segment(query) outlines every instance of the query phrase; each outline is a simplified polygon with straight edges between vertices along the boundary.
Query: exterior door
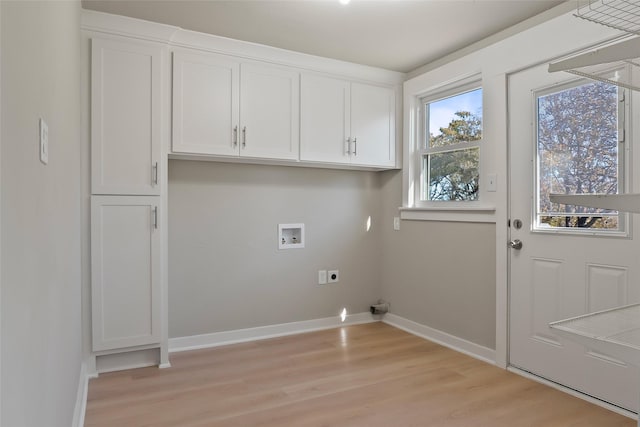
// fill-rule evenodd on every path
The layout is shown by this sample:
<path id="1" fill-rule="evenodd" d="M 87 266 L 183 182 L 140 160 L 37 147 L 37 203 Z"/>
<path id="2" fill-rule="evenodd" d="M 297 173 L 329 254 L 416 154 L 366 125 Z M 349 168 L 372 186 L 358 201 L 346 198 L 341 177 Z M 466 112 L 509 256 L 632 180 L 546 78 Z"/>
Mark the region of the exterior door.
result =
<path id="1" fill-rule="evenodd" d="M 630 174 L 624 158 L 629 156 L 628 143 L 623 140 L 626 105 L 623 92 L 614 86 L 586 80 L 578 80 L 565 73 L 549 74 L 545 65 L 513 74 L 509 80 L 510 200 L 510 365 L 626 409 L 638 411 L 639 371 L 614 358 L 557 336 L 548 326 L 549 322 L 640 301 L 640 246 L 631 233 L 632 216 L 603 210 L 551 204 L 548 199 L 549 192 L 573 194 L 628 192 L 632 190 L 624 178 Z"/>

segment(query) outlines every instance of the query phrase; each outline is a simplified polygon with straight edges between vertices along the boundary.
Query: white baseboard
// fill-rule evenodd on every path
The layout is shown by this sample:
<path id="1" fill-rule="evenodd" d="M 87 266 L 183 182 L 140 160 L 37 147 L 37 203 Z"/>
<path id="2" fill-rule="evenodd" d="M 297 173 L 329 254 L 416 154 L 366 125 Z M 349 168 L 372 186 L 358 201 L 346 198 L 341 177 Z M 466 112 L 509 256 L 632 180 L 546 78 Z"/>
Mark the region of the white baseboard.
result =
<path id="1" fill-rule="evenodd" d="M 636 413 L 585 394 L 567 387 L 530 373 L 513 366 L 509 366 L 507 370 L 531 380 L 545 385 L 568 394 L 586 401 L 632 419 L 637 420 L 639 415 Z"/>
<path id="2" fill-rule="evenodd" d="M 83 362 L 81 365 L 78 386 L 75 406 L 74 411 L 73 422 L 72 427 L 83 427 L 86 410 L 89 377 L 86 364 Z"/>
<path id="3" fill-rule="evenodd" d="M 463 339 L 438 330 L 401 317 L 392 313 L 386 313 L 381 321 L 390 325 L 415 335 L 444 346 L 467 355 L 491 364 L 495 365 L 496 355 L 495 350 L 485 347 Z"/>
<path id="4" fill-rule="evenodd" d="M 264 339 L 334 328 L 341 326 L 368 323 L 378 321 L 378 319 L 373 317 L 369 312 L 348 315 L 343 322 L 339 316 L 295 322 L 251 328 L 220 332 L 208 334 L 174 338 L 169 338 L 169 353 L 207 348 Z"/>

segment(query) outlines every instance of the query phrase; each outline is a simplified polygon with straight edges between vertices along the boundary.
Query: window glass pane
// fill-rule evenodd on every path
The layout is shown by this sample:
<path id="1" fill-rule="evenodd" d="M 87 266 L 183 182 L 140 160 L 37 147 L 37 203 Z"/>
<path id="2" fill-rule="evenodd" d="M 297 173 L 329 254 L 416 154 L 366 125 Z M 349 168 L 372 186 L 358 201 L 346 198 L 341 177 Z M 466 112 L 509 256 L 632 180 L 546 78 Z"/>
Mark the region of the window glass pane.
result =
<path id="1" fill-rule="evenodd" d="M 423 199 L 435 201 L 466 201 L 477 200 L 478 196 L 479 170 L 479 148 L 475 148 L 452 151 L 428 155 L 424 157 L 423 171 L 429 171 L 425 175 L 424 191 L 429 193 L 423 195 Z"/>
<path id="2" fill-rule="evenodd" d="M 426 104 L 428 137 L 427 147 L 441 147 L 462 142 L 477 141 L 482 138 L 482 90 L 481 88 Z"/>
<path id="3" fill-rule="evenodd" d="M 618 192 L 619 173 L 618 144 L 618 89 L 611 84 L 596 82 L 582 85 L 547 95 L 537 97 L 537 147 L 538 177 L 537 226 L 542 229 L 547 228 L 570 227 L 577 228 L 618 229 L 618 217 L 616 212 L 601 209 L 550 203 L 549 193 L 572 194 L 586 194 L 591 193 L 614 194 Z"/>

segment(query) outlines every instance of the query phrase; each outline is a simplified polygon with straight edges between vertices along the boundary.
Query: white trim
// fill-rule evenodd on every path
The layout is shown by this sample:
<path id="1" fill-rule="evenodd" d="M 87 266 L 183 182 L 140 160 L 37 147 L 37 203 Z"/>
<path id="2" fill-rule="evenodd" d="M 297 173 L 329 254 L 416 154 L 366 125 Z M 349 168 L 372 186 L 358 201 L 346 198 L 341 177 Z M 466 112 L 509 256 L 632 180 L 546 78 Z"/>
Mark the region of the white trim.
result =
<path id="1" fill-rule="evenodd" d="M 2 124 L 3 118 L 1 108 L 0 109 L 0 162 L 1 164 L 2 140 L 1 136 L 2 134 Z M 2 264 L 1 259 L 2 247 L 2 243 L 1 232 L 0 233 L 0 276 L 1 278 Z M 2 424 L 2 403 L 3 401 L 1 393 L 0 394 L 0 427 Z M 2 81 L 1 77 L 2 63 L 2 55 L 0 50 L 0 82 Z M 0 332 L 0 355 L 2 354 L 2 336 Z M 0 357 L 0 378 L 2 378 L 2 362 Z M 2 295 L 2 282 L 0 278 L 0 295 Z M 2 299 L 0 296 L 0 308 L 2 303 Z M 0 101 L 2 100 L 1 91 L 0 89 Z M 2 330 L 1 323 L 0 321 L 0 331 Z M 2 193 L 0 189 L 0 200 L 1 200 L 1 193 Z M 0 13 L 0 23 L 1 21 L 1 11 Z M 0 37 L 0 47 L 1 45 L 1 35 Z M 0 6 L 0 12 L 2 9 L 1 4 Z M 1 181 L 0 183 L 0 188 L 2 188 Z M 0 35 L 2 33 L 0 28 Z M 0 391 L 2 388 L 0 386 Z M 0 86 L 1 89 L 1 83 Z"/>
<path id="2" fill-rule="evenodd" d="M 431 341 L 490 364 L 495 365 L 496 354 L 495 350 L 480 345 L 418 323 L 399 316 L 392 313 L 387 313 L 382 320 L 385 323 L 425 339 Z"/>
<path id="3" fill-rule="evenodd" d="M 581 399 L 593 404 L 609 410 L 632 419 L 637 420 L 638 418 L 637 414 L 633 412 L 580 392 L 538 376 L 513 366 L 508 366 L 507 370 L 523 377 L 542 384 L 552 388 L 566 393 L 570 395 Z"/>
<path id="4" fill-rule="evenodd" d="M 351 314 L 347 316 L 344 322 L 340 320 L 340 316 L 331 317 L 251 328 L 219 332 L 207 334 L 174 338 L 169 339 L 169 353 L 207 348 L 278 337 L 334 328 L 342 326 L 369 323 L 379 321 L 367 312 Z"/>
<path id="5" fill-rule="evenodd" d="M 344 61 L 312 55 L 255 43 L 237 40 L 225 37 L 183 29 L 179 27 L 139 19 L 82 9 L 81 28 L 86 31 L 103 33 L 167 44 L 172 48 L 187 48 L 235 56 L 242 58 L 256 60 L 314 71 L 329 73 L 335 75 L 337 70 L 341 70 L 336 74 L 364 82 L 384 83 L 392 85 L 399 85 L 406 80 L 406 74 L 400 72 Z"/>
<path id="6" fill-rule="evenodd" d="M 458 205 L 449 207 L 399 207 L 400 217 L 403 220 L 438 221 L 467 222 L 496 223 L 496 210 L 495 206 L 479 205 L 473 205 L 466 207 L 459 207 Z"/>
<path id="7" fill-rule="evenodd" d="M 83 427 L 85 417 L 87 400 L 89 376 L 87 372 L 87 367 L 84 361 L 81 365 L 75 406 L 72 427 Z"/>

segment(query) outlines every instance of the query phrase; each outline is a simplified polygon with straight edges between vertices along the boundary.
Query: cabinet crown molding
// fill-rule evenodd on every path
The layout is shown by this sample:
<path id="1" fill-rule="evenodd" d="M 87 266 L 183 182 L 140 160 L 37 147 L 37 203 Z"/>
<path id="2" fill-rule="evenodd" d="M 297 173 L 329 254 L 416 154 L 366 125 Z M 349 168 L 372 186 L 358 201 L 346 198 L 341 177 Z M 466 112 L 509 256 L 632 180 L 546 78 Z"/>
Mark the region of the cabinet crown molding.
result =
<path id="1" fill-rule="evenodd" d="M 322 57 L 254 43 L 237 40 L 215 35 L 188 30 L 175 26 L 163 24 L 102 12 L 83 10 L 81 18 L 81 30 L 109 34 L 155 42 L 162 43 L 173 49 L 178 48 L 188 48 L 236 56 L 240 58 L 263 61 L 286 66 L 298 68 L 302 71 L 310 71 L 330 74 L 371 83 L 384 84 L 395 86 L 404 83 L 407 74 L 329 58 Z"/>

